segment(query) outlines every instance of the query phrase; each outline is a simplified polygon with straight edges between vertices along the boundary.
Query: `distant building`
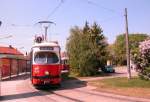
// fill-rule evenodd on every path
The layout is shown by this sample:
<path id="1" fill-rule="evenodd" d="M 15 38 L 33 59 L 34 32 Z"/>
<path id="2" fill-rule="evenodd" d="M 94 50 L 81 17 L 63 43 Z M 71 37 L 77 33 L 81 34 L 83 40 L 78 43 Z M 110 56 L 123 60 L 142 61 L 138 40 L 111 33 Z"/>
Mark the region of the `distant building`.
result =
<path id="1" fill-rule="evenodd" d="M 8 46 L 0 46 L 0 66 L 2 73 L 2 77 L 10 76 L 11 75 L 15 75 L 21 72 L 25 72 L 26 68 L 26 60 L 23 53 L 22 53 L 18 50 L 10 45 Z"/>
<path id="2" fill-rule="evenodd" d="M 4 46 L 0 46 L 0 57 L 1 57 L 5 58 L 3 57 L 8 58 L 20 58 L 18 59 L 23 58 L 24 58 L 24 57 L 23 53 L 22 53 L 15 48 L 13 48 L 10 44 L 8 47 Z"/>

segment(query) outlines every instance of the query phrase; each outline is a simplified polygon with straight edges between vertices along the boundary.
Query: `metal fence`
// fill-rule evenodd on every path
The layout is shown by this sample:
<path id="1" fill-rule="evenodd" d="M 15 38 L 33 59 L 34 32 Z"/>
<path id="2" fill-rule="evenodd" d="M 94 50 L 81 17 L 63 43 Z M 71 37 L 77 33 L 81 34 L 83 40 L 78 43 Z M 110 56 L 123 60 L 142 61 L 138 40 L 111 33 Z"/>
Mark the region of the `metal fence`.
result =
<path id="1" fill-rule="evenodd" d="M 6 58 L 2 58 L 1 61 L 2 62 L 1 69 L 1 76 L 2 80 L 8 78 L 12 79 L 11 78 L 11 77 L 18 76 L 22 74 L 28 74 L 26 73 L 30 72 L 31 67 L 30 62 L 30 60 L 20 59 L 14 59 Z"/>

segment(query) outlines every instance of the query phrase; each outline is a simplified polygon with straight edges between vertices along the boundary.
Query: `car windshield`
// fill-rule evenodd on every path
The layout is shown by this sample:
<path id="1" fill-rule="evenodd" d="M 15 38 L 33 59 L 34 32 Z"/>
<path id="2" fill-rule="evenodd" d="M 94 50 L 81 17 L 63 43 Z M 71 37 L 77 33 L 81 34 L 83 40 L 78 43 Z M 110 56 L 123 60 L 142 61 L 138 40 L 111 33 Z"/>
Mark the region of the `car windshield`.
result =
<path id="1" fill-rule="evenodd" d="M 35 63 L 42 64 L 51 64 L 58 63 L 59 59 L 57 55 L 55 53 L 51 52 L 38 52 L 35 56 L 35 60 L 34 58 Z"/>

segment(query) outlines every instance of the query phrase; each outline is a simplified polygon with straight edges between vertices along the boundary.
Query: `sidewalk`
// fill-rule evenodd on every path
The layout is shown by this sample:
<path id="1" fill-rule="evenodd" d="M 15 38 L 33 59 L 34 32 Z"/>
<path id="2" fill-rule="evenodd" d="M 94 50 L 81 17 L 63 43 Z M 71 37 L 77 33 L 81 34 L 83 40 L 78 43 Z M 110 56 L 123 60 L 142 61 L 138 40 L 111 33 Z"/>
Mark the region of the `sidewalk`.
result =
<path id="1" fill-rule="evenodd" d="M 26 88 L 28 81 L 27 83 L 27 79 L 29 79 L 29 75 L 28 75 L 24 74 L 26 75 L 21 75 L 17 77 L 12 77 L 10 81 L 10 79 L 6 79 L 1 82 L 1 99 L 6 102 L 18 102 L 16 101 L 20 98 L 18 97 L 24 97 L 23 94 L 24 93 L 29 92 L 29 90 L 27 90 L 27 86 Z M 21 95 L 23 96 L 19 96 L 19 94 Z M 22 84 L 23 82 L 24 84 L 24 85 Z M 20 102 L 22 102 L 21 100 Z M 14 100 L 11 100 L 12 99 Z"/>

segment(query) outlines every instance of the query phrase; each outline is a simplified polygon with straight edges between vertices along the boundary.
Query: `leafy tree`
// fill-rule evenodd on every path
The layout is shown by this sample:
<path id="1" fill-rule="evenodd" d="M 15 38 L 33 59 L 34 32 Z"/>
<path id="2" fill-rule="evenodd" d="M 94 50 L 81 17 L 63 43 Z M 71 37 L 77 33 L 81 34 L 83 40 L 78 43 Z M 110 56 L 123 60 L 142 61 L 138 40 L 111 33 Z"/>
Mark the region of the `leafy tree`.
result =
<path id="1" fill-rule="evenodd" d="M 91 26 L 89 26 L 88 22 L 86 22 L 84 27 L 83 28 L 75 27 L 70 30 L 70 36 L 67 43 L 67 51 L 69 55 L 69 61 L 71 69 L 71 73 L 72 73 L 79 76 L 90 76 L 96 74 L 98 71 L 98 67 L 100 67 L 104 66 L 104 65 L 106 58 L 105 56 L 107 52 L 106 49 L 107 43 L 105 38 L 103 34 L 101 33 L 103 32 L 99 25 L 97 23 L 93 23 L 93 25 Z"/>
<path id="2" fill-rule="evenodd" d="M 126 53 L 125 38 L 125 34 L 120 34 L 122 35 L 118 35 L 115 42 L 113 46 L 114 46 L 114 52 L 115 62 L 120 65 L 126 65 Z M 139 49 L 138 45 L 139 47 L 139 42 L 143 41 L 149 36 L 146 34 L 129 34 L 129 46 L 131 54 L 131 58 L 134 60 L 136 57 L 134 56 L 139 54 Z"/>
<path id="3" fill-rule="evenodd" d="M 107 47 L 108 55 L 107 56 L 107 60 L 111 61 L 111 64 L 115 64 L 117 63 L 113 60 L 116 59 L 115 56 L 114 48 L 114 44 L 109 44 Z"/>
<path id="4" fill-rule="evenodd" d="M 137 59 L 138 59 L 138 64 L 141 66 L 139 67 L 140 69 L 139 68 L 140 72 L 139 74 L 141 78 L 148 79 L 150 80 L 150 39 L 148 40 L 146 40 L 140 43 L 139 47 L 140 51 L 139 49 L 140 54 Z"/>

